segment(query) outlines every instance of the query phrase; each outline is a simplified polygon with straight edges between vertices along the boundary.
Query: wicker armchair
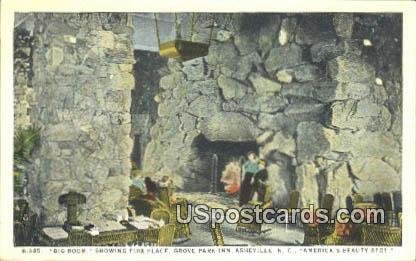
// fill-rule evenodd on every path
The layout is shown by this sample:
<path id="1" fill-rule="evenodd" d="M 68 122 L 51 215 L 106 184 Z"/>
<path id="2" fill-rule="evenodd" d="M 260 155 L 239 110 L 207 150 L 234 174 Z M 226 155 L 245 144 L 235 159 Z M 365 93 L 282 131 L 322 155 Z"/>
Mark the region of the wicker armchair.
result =
<path id="1" fill-rule="evenodd" d="M 214 246 L 224 246 L 224 239 L 222 231 L 219 223 L 216 223 L 214 228 L 213 229 L 210 225 L 211 236 L 212 236 Z"/>
<path id="2" fill-rule="evenodd" d="M 172 195 L 172 189 L 168 187 L 160 187 L 158 191 L 158 198 L 169 208 L 171 207 L 171 203 L 170 199 Z"/>
<path id="3" fill-rule="evenodd" d="M 38 219 L 38 215 L 30 210 L 29 205 L 27 201 L 23 199 L 20 199 L 14 202 L 14 219 L 13 230 L 14 242 L 16 246 L 28 246 L 33 245 L 37 232 Z"/>
<path id="4" fill-rule="evenodd" d="M 175 233 L 175 225 L 173 224 L 167 224 L 159 228 L 151 228 L 140 230 L 138 230 L 138 241 L 142 242 L 145 244 L 147 244 L 159 246 L 170 246 L 172 245 Z"/>
<path id="5" fill-rule="evenodd" d="M 360 231 L 362 243 L 364 245 L 387 246 L 402 246 L 402 227 L 396 227 L 383 225 L 371 224 L 361 224 L 360 227 Z"/>
<path id="6" fill-rule="evenodd" d="M 165 224 L 167 225 L 163 226 L 159 229 L 159 235 L 157 245 L 160 246 L 171 246 L 174 238 L 175 232 L 175 225 L 173 224 Z"/>
<path id="7" fill-rule="evenodd" d="M 185 219 L 188 215 L 188 210 L 187 205 L 188 207 L 188 201 L 184 198 L 177 198 L 176 202 L 171 204 L 171 223 L 175 224 L 175 234 L 174 239 L 180 238 L 184 238 L 188 239 L 190 238 L 191 232 L 189 224 L 185 224 L 178 222 L 176 217 L 177 215 L 177 207 L 175 206 L 179 205 L 180 206 L 180 210 L 181 218 Z"/>
<path id="8" fill-rule="evenodd" d="M 163 220 L 165 224 L 169 224 L 171 220 L 171 214 L 168 210 L 164 209 L 156 209 L 152 211 L 150 215 L 150 218 L 157 220 Z"/>
<path id="9" fill-rule="evenodd" d="M 319 245 L 325 242 L 326 238 L 333 234 L 335 228 L 334 224 L 327 223 L 323 224 L 303 224 L 304 234 L 304 240 L 303 245 Z M 334 199 L 334 196 L 330 194 L 326 194 L 322 200 L 321 208 L 328 210 L 329 217 L 331 216 Z"/>

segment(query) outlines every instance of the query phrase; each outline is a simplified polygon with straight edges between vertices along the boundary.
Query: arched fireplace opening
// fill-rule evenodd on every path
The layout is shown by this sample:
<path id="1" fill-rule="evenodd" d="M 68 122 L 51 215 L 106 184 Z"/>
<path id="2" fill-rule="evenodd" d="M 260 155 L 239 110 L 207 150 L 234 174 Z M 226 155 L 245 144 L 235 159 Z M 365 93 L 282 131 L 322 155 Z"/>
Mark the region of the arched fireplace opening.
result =
<path id="1" fill-rule="evenodd" d="M 229 141 L 209 141 L 202 133 L 196 137 L 192 144 L 196 157 L 193 171 L 196 177 L 201 177 L 201 179 L 209 181 L 209 185 L 205 186 L 205 191 L 215 192 L 224 192 L 224 184 L 220 181 L 222 173 L 228 163 L 233 162 L 241 163 L 249 151 L 253 151 L 258 154 L 259 146 L 255 141 L 245 141 L 241 142 Z"/>

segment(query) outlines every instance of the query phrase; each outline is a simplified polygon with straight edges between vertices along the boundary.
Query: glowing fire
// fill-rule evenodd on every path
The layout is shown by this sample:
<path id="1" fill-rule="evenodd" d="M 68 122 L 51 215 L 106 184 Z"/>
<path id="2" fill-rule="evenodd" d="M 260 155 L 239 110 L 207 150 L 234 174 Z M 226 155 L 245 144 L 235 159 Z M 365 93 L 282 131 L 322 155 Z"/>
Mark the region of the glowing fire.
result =
<path id="1" fill-rule="evenodd" d="M 226 165 L 224 171 L 223 169 L 221 179 L 220 181 L 225 184 L 224 189 L 227 194 L 235 194 L 239 192 L 241 180 L 240 179 L 241 168 L 239 163 L 235 161 L 232 161 Z"/>

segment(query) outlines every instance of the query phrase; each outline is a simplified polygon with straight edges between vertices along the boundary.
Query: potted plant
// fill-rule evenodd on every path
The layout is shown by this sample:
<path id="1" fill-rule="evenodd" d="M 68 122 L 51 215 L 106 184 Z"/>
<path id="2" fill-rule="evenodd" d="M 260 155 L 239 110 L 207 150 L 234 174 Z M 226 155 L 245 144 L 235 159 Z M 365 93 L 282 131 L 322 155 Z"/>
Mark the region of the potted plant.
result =
<path id="1" fill-rule="evenodd" d="M 15 133 L 14 138 L 14 186 L 15 192 L 19 195 L 23 194 L 24 181 L 23 183 L 23 173 L 25 172 L 30 161 L 30 158 L 32 153 L 39 142 L 40 136 L 40 129 L 32 126 L 31 127 L 18 129 Z"/>

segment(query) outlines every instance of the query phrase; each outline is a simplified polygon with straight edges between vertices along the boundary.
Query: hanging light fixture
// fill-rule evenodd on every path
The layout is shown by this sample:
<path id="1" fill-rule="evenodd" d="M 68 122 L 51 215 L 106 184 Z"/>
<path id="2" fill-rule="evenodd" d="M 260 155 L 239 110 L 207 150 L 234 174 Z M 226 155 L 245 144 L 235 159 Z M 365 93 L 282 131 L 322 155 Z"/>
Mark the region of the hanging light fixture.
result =
<path id="1" fill-rule="evenodd" d="M 189 60 L 200 57 L 207 56 L 209 48 L 211 42 L 214 25 L 214 15 L 212 18 L 210 29 L 208 43 L 193 41 L 193 38 L 195 30 L 196 17 L 195 13 L 192 13 L 191 24 L 191 28 L 190 33 L 189 40 L 182 39 L 180 35 L 180 26 L 178 22 L 177 14 L 175 13 L 176 39 L 164 42 L 161 42 L 159 32 L 158 22 L 156 14 L 154 14 L 157 41 L 159 46 L 159 54 L 164 57 L 176 59 L 183 62 Z"/>

